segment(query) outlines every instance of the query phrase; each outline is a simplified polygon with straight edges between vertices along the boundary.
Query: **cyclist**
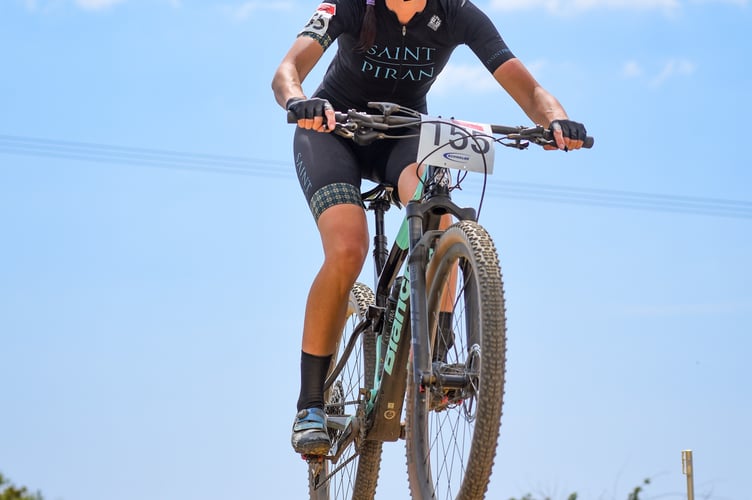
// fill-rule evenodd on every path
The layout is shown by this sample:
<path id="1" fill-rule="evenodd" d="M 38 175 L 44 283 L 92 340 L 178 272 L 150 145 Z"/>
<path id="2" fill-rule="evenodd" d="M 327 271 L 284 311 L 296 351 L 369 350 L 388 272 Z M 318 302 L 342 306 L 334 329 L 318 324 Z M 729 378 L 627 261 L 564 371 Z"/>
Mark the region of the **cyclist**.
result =
<path id="1" fill-rule="evenodd" d="M 318 227 L 325 259 L 312 284 L 306 303 L 301 350 L 301 384 L 291 441 L 295 452 L 305 455 L 327 455 L 330 446 L 322 390 L 325 377 L 344 323 L 349 292 L 362 269 L 369 247 L 367 222 L 359 191 L 362 178 L 395 186 L 398 198 L 403 204 L 410 200 L 418 185 L 417 138 L 376 142 L 365 147 L 330 132 L 334 129 L 334 111 L 366 110 L 368 101 L 389 101 L 427 113 L 426 94 L 458 44 L 468 45 L 486 68 L 531 119 L 553 130 L 556 146 L 547 149 L 572 150 L 580 148 L 587 133 L 583 124 L 571 121 L 559 101 L 539 84 L 520 61 L 514 56 L 487 15 L 469 0 L 329 0 L 320 4 L 279 65 L 271 83 L 276 101 L 298 119 L 293 141 L 294 161 L 299 181 Z M 336 39 L 338 48 L 318 88 L 309 98 L 303 91 L 301 83 Z"/>

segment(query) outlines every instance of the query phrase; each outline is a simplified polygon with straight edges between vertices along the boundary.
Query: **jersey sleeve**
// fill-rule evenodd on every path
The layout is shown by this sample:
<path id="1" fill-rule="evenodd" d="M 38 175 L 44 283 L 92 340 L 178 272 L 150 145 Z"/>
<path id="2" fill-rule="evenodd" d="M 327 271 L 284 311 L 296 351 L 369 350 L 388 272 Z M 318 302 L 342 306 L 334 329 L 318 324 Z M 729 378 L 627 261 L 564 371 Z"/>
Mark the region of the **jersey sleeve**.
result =
<path id="1" fill-rule="evenodd" d="M 356 6 L 357 2 L 350 0 L 331 0 L 329 1 L 320 3 L 302 30 L 298 33 L 298 37 L 305 36 L 315 39 L 322 47 L 325 51 L 330 46 L 339 35 L 347 31 L 351 31 L 353 26 L 361 27 L 357 23 L 357 19 L 359 18 Z"/>
<path id="2" fill-rule="evenodd" d="M 457 23 L 455 27 L 461 39 L 459 41 L 469 46 L 486 68 L 492 73 L 505 62 L 515 57 L 488 16 L 469 0 L 455 0 L 454 5 Z"/>

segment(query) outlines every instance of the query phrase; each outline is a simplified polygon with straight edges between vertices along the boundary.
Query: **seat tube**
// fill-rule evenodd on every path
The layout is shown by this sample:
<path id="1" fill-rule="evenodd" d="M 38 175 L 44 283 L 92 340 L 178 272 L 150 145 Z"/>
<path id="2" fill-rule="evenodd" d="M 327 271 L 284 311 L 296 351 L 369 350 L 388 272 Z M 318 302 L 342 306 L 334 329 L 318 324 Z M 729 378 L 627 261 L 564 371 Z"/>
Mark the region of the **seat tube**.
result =
<path id="1" fill-rule="evenodd" d="M 378 281 L 379 276 L 385 265 L 388 253 L 387 246 L 387 239 L 385 234 L 384 217 L 385 210 L 381 204 L 374 204 L 374 220 L 375 234 L 373 240 L 373 256 L 375 265 L 374 268 L 374 284 Z"/>

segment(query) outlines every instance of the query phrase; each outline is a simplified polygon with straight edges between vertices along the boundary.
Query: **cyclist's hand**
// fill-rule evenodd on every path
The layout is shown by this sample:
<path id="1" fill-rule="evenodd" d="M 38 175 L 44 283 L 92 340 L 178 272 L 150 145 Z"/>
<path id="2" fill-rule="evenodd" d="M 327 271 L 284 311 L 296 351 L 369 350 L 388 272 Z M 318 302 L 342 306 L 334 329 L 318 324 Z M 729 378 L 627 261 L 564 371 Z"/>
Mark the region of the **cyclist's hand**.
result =
<path id="1" fill-rule="evenodd" d="M 544 146 L 544 149 L 553 150 L 557 149 L 567 151 L 581 148 L 587 135 L 585 126 L 581 123 L 565 119 L 552 121 L 548 128 L 553 132 L 553 139 L 556 145 Z"/>
<path id="2" fill-rule="evenodd" d="M 297 119 L 297 123 L 299 127 L 323 132 L 327 132 L 333 130 L 335 125 L 335 115 L 333 107 L 328 100 L 319 98 L 313 98 L 307 99 L 299 97 L 293 97 L 287 101 L 286 106 L 288 113 L 292 113 Z"/>

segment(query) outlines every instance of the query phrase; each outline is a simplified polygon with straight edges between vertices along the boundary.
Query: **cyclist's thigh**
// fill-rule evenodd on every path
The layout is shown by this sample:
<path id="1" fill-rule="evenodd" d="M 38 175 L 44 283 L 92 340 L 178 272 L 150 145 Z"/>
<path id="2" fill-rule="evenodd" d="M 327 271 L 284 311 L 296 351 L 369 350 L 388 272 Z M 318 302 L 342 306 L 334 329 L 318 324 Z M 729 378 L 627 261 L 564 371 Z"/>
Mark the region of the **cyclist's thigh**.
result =
<path id="1" fill-rule="evenodd" d="M 302 189 L 314 217 L 316 221 L 324 210 L 338 204 L 352 204 L 363 207 L 360 193 L 361 179 L 361 171 L 353 151 L 354 143 L 335 134 L 316 132 L 296 127 L 294 139 L 294 155 L 296 172 Z"/>
<path id="2" fill-rule="evenodd" d="M 384 169 L 383 178 L 385 182 L 393 186 L 397 186 L 401 175 L 405 168 L 417 162 L 417 156 L 419 137 L 407 137 L 393 141 L 388 141 L 392 146 L 384 165 Z"/>

